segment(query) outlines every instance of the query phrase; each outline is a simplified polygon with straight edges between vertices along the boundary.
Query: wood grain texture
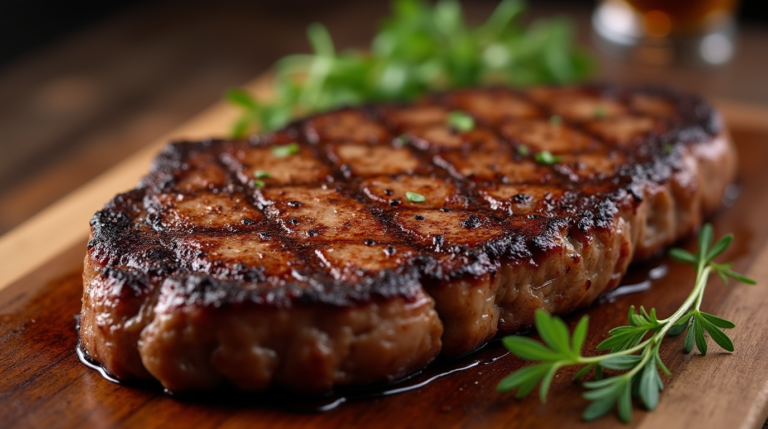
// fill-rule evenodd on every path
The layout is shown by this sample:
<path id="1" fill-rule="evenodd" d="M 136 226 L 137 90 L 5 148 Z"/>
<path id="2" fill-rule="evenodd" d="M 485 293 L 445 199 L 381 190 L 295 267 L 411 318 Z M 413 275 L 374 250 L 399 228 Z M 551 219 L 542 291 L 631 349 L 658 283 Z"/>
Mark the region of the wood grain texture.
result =
<path id="1" fill-rule="evenodd" d="M 661 351 L 674 376 L 666 378 L 660 408 L 651 414 L 636 408 L 632 425 L 624 426 L 612 415 L 587 425 L 578 418 L 587 402 L 580 397 L 581 387 L 570 381 L 573 371 L 563 371 L 555 380 L 547 403 L 542 405 L 534 395 L 519 402 L 510 394 L 497 394 L 493 388 L 503 376 L 527 363 L 508 355 L 497 341 L 462 359 L 437 362 L 410 382 L 416 384 L 455 370 L 417 390 L 373 399 L 357 398 L 327 413 L 306 413 L 302 407 L 314 400 L 276 393 L 265 395 L 242 395 L 225 392 L 204 398 L 170 398 L 155 387 L 116 386 L 79 362 L 74 353 L 76 338 L 73 316 L 79 311 L 82 286 L 80 274 L 85 247 L 85 235 L 79 231 L 45 263 L 44 268 L 22 274 L 0 291 L 0 420 L 3 428 L 42 427 L 162 427 L 238 428 L 243 427 L 514 427 L 525 428 L 552 427 L 729 427 L 758 428 L 766 417 L 768 366 L 763 362 L 766 316 L 759 313 L 768 298 L 762 286 L 724 285 L 713 279 L 702 309 L 734 319 L 738 326 L 732 333 L 738 351 L 733 354 L 719 353 L 714 345 L 709 356 L 682 355 L 682 337 L 670 338 Z M 740 182 L 741 196 L 713 217 L 716 233 L 734 232 L 736 242 L 721 259 L 734 261 L 736 270 L 747 272 L 768 285 L 768 189 L 764 185 L 768 179 L 766 132 L 736 130 L 733 135 L 741 155 Z M 609 302 L 566 317 L 571 328 L 582 314 L 589 314 L 591 323 L 587 350 L 593 350 L 610 328 L 624 323 L 629 305 L 656 307 L 662 317 L 671 313 L 688 294 L 695 275 L 691 269 L 660 258 L 631 271 L 623 283 L 630 284 L 645 280 L 644 273 L 650 266 L 669 265 L 669 274 L 642 292 L 614 298 Z M 145 171 L 150 155 L 132 160 L 140 171 L 117 171 L 112 180 L 127 187 Z M 205 116 L 209 126 L 226 113 L 215 109 L 216 115 Z M 96 191 L 107 192 L 106 185 L 93 184 Z M 692 239 L 682 244 L 691 249 Z M 52 215 L 50 222 L 63 220 Z M 81 214 L 84 223 L 90 215 Z M 27 234 L 39 233 L 33 228 Z M 5 257 L 14 255 L 6 250 Z"/>

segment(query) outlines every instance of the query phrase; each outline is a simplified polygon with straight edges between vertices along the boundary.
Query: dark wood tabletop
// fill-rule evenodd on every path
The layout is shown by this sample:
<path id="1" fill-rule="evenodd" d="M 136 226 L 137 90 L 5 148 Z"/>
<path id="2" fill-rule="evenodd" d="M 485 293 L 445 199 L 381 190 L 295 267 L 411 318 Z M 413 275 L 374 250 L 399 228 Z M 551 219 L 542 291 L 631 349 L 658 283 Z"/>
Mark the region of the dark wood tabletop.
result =
<path id="1" fill-rule="evenodd" d="M 212 2 L 163 0 L 135 4 L 1 66 L 0 76 L 0 235 L 140 150 L 219 99 L 226 88 L 243 84 L 265 71 L 279 56 L 308 50 L 304 28 L 315 20 L 326 24 L 340 48 L 366 46 L 379 19 L 387 14 L 389 1 L 285 2 L 260 3 L 232 0 Z M 107 383 L 79 363 L 71 350 L 75 339 L 73 308 L 78 308 L 83 241 L 60 255 L 43 270 L 33 270 L 0 293 L 1 310 L 0 333 L 8 347 L 0 347 L 0 361 L 7 374 L 0 383 L 0 397 L 12 398 L 0 410 L 0 425 L 14 421 L 17 427 L 83 422 L 148 427 L 174 422 L 214 427 L 226 422 L 244 426 L 261 417 L 260 410 L 214 406 L 201 408 L 168 399 L 157 392 L 123 388 Z M 433 406 L 413 417 L 412 424 L 481 425 L 503 422 L 490 417 L 502 416 L 506 425 L 559 415 L 576 425 L 583 405 L 575 391 L 564 383 L 560 396 L 577 399 L 560 402 L 571 408 L 546 408 L 533 397 L 521 405 L 506 398 L 499 399 L 486 387 L 521 363 L 512 361 L 477 372 L 477 376 L 464 374 L 412 394 L 378 400 L 375 414 L 363 403 L 351 404 L 344 413 L 300 416 L 304 424 L 389 426 L 395 416 L 416 398 L 431 398 Z M 718 68 L 696 69 L 679 66 L 661 69 L 639 67 L 604 55 L 593 48 L 589 23 L 591 6 L 535 2 L 526 19 L 559 14 L 571 16 L 577 25 L 579 42 L 593 51 L 599 63 L 598 79 L 632 82 L 662 82 L 718 99 L 768 110 L 768 28 L 742 24 L 737 54 L 729 64 Z M 742 195 L 735 206 L 715 219 L 717 231 L 735 231 L 745 245 L 728 253 L 742 270 L 753 265 L 767 277 L 759 256 L 768 241 L 764 218 L 768 205 L 764 184 L 768 174 L 763 166 L 768 156 L 763 131 L 736 130 L 734 135 L 742 160 Z M 654 284 L 653 290 L 618 299 L 610 306 L 587 310 L 599 330 L 620 322 L 630 304 L 658 305 L 669 311 L 686 291 L 673 286 L 691 281 L 691 272 L 678 271 Z M 468 19 L 480 21 L 490 13 L 495 1 L 464 2 Z M 504 351 L 495 344 L 457 364 L 491 361 Z M 706 304 L 719 309 L 733 291 L 717 284 Z M 676 372 L 695 359 L 670 350 Z M 272 410 L 271 422 L 288 426 L 298 421 Z M 674 403 L 673 390 L 667 403 L 678 412 L 686 404 Z M 615 420 L 603 419 L 597 427 L 613 425 Z M 750 398 L 735 394 L 728 398 L 750 402 Z M 670 416 L 661 410 L 650 416 Z M 757 335 L 745 328 L 741 335 Z M 752 354 L 732 355 L 732 360 Z"/>

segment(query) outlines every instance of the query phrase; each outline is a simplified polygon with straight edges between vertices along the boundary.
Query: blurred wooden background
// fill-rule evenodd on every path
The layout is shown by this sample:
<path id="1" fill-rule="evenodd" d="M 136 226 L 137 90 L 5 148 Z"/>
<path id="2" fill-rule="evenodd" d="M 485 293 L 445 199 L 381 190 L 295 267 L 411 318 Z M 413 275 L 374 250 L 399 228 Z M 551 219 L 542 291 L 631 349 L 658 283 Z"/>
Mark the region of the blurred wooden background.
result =
<path id="1" fill-rule="evenodd" d="M 326 24 L 340 48 L 366 46 L 380 19 L 388 13 L 389 1 L 281 1 L 251 2 L 234 0 L 202 1 L 163 0 L 152 2 L 118 2 L 71 29 L 56 29 L 56 37 L 33 39 L 34 29 L 68 19 L 79 20 L 78 10 L 41 12 L 41 20 L 0 28 L 0 196 L 0 234 L 7 231 L 219 99 L 224 90 L 244 83 L 268 68 L 274 60 L 286 54 L 308 50 L 304 28 L 315 20 Z M 663 82 L 718 98 L 768 106 L 768 25 L 747 21 L 741 25 L 739 48 L 733 61 L 724 67 L 707 69 L 674 68 L 662 70 L 637 68 L 595 52 L 600 62 L 600 78 L 624 81 L 648 81 Z M 526 19 L 557 14 L 570 15 L 578 25 L 578 41 L 591 48 L 590 2 L 532 2 Z M 468 19 L 482 21 L 495 6 L 495 1 L 463 2 Z M 1 23 L 14 19 L 7 4 L 22 3 L 13 1 L 0 5 Z M 25 7 L 45 9 L 46 1 L 24 2 Z"/>

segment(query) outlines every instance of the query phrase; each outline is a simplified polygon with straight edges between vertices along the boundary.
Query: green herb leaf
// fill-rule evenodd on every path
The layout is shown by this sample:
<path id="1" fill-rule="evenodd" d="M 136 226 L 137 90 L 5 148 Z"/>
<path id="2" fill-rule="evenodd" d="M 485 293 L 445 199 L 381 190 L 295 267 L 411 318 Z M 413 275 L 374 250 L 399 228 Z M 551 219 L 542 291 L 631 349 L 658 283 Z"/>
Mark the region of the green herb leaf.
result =
<path id="1" fill-rule="evenodd" d="M 723 283 L 723 284 L 727 285 L 728 283 L 728 278 L 722 270 L 717 270 L 716 272 L 719 277 Z"/>
<path id="2" fill-rule="evenodd" d="M 698 319 L 698 322 L 702 327 L 719 346 L 725 350 L 732 352 L 734 351 L 734 347 L 733 343 L 729 337 L 722 331 L 717 327 L 711 323 L 705 318 L 700 315 L 697 315 Z"/>
<path id="3" fill-rule="evenodd" d="M 246 91 L 238 88 L 234 88 L 226 91 L 225 96 L 226 100 L 231 103 L 249 110 L 256 110 L 258 107 L 258 105 L 254 98 Z"/>
<path id="4" fill-rule="evenodd" d="M 659 343 L 654 350 L 654 358 L 659 368 L 667 375 L 671 375 L 671 372 L 666 366 L 663 362 L 660 356 L 658 347 L 660 343 Z M 660 380 L 659 383 L 662 389 L 663 389 L 663 385 Z"/>
<path id="5" fill-rule="evenodd" d="M 713 229 L 711 224 L 705 223 L 702 227 L 699 236 L 699 248 L 698 259 L 702 261 L 707 261 L 706 255 L 708 255 L 713 236 Z"/>
<path id="6" fill-rule="evenodd" d="M 591 369 L 595 368 L 598 364 L 594 363 L 595 364 L 591 364 L 584 366 L 580 369 L 577 372 L 574 376 L 574 381 L 577 381 L 583 378 Z"/>
<path id="7" fill-rule="evenodd" d="M 549 151 L 541 151 L 536 154 L 535 157 L 536 162 L 545 165 L 552 165 L 560 162 L 561 158 L 562 157 L 551 154 Z"/>
<path id="8" fill-rule="evenodd" d="M 529 155 L 529 149 L 527 145 L 522 144 L 516 147 L 518 148 L 516 149 L 518 154 L 524 157 Z"/>
<path id="9" fill-rule="evenodd" d="M 702 317 L 707 321 L 713 325 L 720 328 L 729 329 L 735 328 L 735 324 L 732 322 L 714 315 L 704 312 L 700 312 L 701 317 Z"/>
<path id="10" fill-rule="evenodd" d="M 241 118 L 233 124 L 231 131 L 232 138 L 240 138 L 244 137 L 248 134 L 248 130 L 250 122 L 247 118 Z"/>
<path id="11" fill-rule="evenodd" d="M 274 157 L 279 158 L 283 158 L 299 153 L 300 148 L 297 143 L 290 143 L 286 145 L 277 146 L 273 146 L 271 151 Z"/>
<path id="12" fill-rule="evenodd" d="M 473 117 L 461 111 L 453 111 L 448 114 L 447 118 L 449 126 L 454 129 L 460 131 L 465 132 L 473 130 L 475 126 L 475 121 Z"/>
<path id="13" fill-rule="evenodd" d="M 501 392 L 506 392 L 518 389 L 517 396 L 519 398 L 526 396 L 536 385 L 551 369 L 551 364 L 541 364 L 526 367 L 504 378 L 497 386 L 497 390 Z"/>
<path id="14" fill-rule="evenodd" d="M 260 180 L 255 180 L 254 179 L 253 184 L 256 188 L 261 188 L 265 187 L 265 182 L 264 182 Z"/>
<path id="15" fill-rule="evenodd" d="M 562 118 L 558 115 L 551 115 L 549 119 L 549 124 L 554 127 L 558 127 L 562 125 Z"/>
<path id="16" fill-rule="evenodd" d="M 668 334 L 670 336 L 676 336 L 680 334 L 686 330 L 690 319 L 693 315 L 692 313 L 688 313 L 688 314 L 679 320 L 673 327 L 669 329 Z"/>
<path id="17" fill-rule="evenodd" d="M 572 349 L 574 354 L 578 356 L 581 352 L 584 342 L 585 342 L 588 329 L 588 316 L 583 316 L 578 323 L 573 332 L 572 337 Z"/>
<path id="18" fill-rule="evenodd" d="M 706 258 L 710 261 L 724 252 L 730 245 L 733 239 L 733 234 L 728 234 L 721 237 L 712 247 L 709 251 Z"/>
<path id="19" fill-rule="evenodd" d="M 593 420 L 606 414 L 615 405 L 617 405 L 620 418 L 625 421 L 631 417 L 631 384 L 626 376 L 618 376 L 595 382 L 590 382 L 584 383 L 585 387 L 592 389 L 584 393 L 583 397 L 593 402 L 588 406 L 583 415 L 584 420 Z"/>
<path id="20" fill-rule="evenodd" d="M 631 389 L 631 385 L 628 381 L 622 388 L 618 400 L 618 413 L 621 420 L 626 423 L 630 422 L 632 414 L 632 404 Z"/>
<path id="21" fill-rule="evenodd" d="M 668 251 L 671 258 L 678 262 L 685 263 L 696 264 L 697 260 L 696 256 L 685 250 L 677 248 L 672 248 Z"/>
<path id="22" fill-rule="evenodd" d="M 516 336 L 507 336 L 502 339 L 502 343 L 509 351 L 522 358 L 531 361 L 557 361 L 560 359 L 561 355 L 538 342 L 528 337 Z"/>
<path id="23" fill-rule="evenodd" d="M 334 55 L 335 51 L 332 39 L 326 27 L 321 24 L 313 23 L 307 28 L 307 36 L 316 54 L 318 55 L 330 57 Z"/>
<path id="24" fill-rule="evenodd" d="M 545 343 L 558 353 L 566 355 L 570 355 L 570 350 L 567 329 L 561 319 L 551 316 L 543 310 L 539 309 L 535 313 L 536 328 Z"/>
<path id="25" fill-rule="evenodd" d="M 605 378 L 598 380 L 585 382 L 584 386 L 590 389 L 594 389 L 599 390 L 602 388 L 610 386 L 617 383 L 619 377 L 613 377 L 609 378 Z M 589 391 L 584 394 L 584 398 L 591 399 L 596 395 L 600 395 L 594 391 Z"/>
<path id="26" fill-rule="evenodd" d="M 591 403 L 585 410 L 582 417 L 585 421 L 590 421 L 595 420 L 603 416 L 609 412 L 613 407 L 617 400 L 613 397 L 605 397 Z"/>
<path id="27" fill-rule="evenodd" d="M 270 176 L 269 172 L 267 171 L 262 170 L 258 170 L 254 172 L 254 177 L 258 179 L 260 179 L 269 178 Z"/>
<path id="28" fill-rule="evenodd" d="M 734 279 L 739 282 L 746 284 L 753 285 L 757 284 L 757 282 L 756 281 L 741 274 L 735 272 L 729 269 L 726 269 L 722 271 L 724 275 L 725 275 Z"/>
<path id="29" fill-rule="evenodd" d="M 684 341 L 683 354 L 689 354 L 693 349 L 695 341 L 695 320 L 690 324 L 690 325 Z"/>
<path id="30" fill-rule="evenodd" d="M 406 192 L 406 197 L 408 201 L 415 203 L 420 203 L 426 201 L 426 200 L 425 196 L 417 193 L 411 192 Z"/>
<path id="31" fill-rule="evenodd" d="M 644 326 L 621 326 L 623 327 L 614 328 L 609 332 L 611 336 L 599 344 L 596 348 L 599 350 L 609 350 L 613 353 L 626 350 L 639 344 L 647 333 L 649 329 Z"/>
<path id="32" fill-rule="evenodd" d="M 702 355 L 706 355 L 708 347 L 704 333 L 703 327 L 701 323 L 701 318 L 694 314 L 690 329 L 694 332 L 696 346 L 699 351 Z"/>
<path id="33" fill-rule="evenodd" d="M 656 360 L 649 360 L 647 364 L 643 368 L 638 385 L 638 390 L 639 396 L 648 410 L 654 410 L 658 404 L 660 390 L 662 390 L 661 380 L 656 369 Z"/>
<path id="34" fill-rule="evenodd" d="M 540 390 L 540 400 L 542 403 L 546 403 L 546 397 L 548 393 L 550 386 L 556 372 L 559 368 L 559 366 L 553 363 L 543 378 L 541 383 Z"/>
<path id="35" fill-rule="evenodd" d="M 637 365 L 637 363 L 641 361 L 641 356 L 635 355 L 614 355 L 616 356 L 611 356 L 601 361 L 601 365 L 606 368 L 616 370 L 626 370 L 631 368 Z"/>

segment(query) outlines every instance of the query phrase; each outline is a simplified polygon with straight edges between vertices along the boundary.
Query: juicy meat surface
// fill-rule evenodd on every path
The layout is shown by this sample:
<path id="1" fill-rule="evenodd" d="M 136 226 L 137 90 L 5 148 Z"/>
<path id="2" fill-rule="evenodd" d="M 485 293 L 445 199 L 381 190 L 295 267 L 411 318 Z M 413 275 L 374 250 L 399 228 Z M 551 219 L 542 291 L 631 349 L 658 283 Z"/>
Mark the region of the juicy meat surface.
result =
<path id="1" fill-rule="evenodd" d="M 274 385 L 316 393 L 341 385 L 394 381 L 422 368 L 440 353 L 455 356 L 472 351 L 497 334 L 509 334 L 530 326 L 537 308 L 560 314 L 582 307 L 617 285 L 631 261 L 644 259 L 692 231 L 716 208 L 735 173 L 735 152 L 716 111 L 700 98 L 661 88 L 594 85 L 575 87 L 545 87 L 522 91 L 499 88 L 464 90 L 429 96 L 408 105 L 376 105 L 341 109 L 300 120 L 276 132 L 247 139 L 171 143 L 157 158 L 149 174 L 135 189 L 114 197 L 91 221 L 92 235 L 85 262 L 81 338 L 86 352 L 119 379 L 156 379 L 171 391 L 210 389 L 229 384 L 244 390 L 262 390 Z M 476 120 L 473 129 L 459 132 L 448 123 L 451 111 L 464 111 Z"/>

